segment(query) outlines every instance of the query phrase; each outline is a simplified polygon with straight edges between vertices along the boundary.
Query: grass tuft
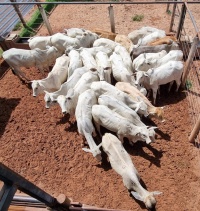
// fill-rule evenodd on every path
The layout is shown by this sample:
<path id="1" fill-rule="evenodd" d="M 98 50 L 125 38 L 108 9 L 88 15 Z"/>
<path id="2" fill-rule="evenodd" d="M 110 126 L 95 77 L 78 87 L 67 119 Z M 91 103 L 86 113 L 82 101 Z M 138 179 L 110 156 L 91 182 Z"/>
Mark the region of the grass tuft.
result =
<path id="1" fill-rule="evenodd" d="M 140 15 L 136 14 L 136 15 L 132 17 L 133 22 L 134 21 L 138 21 L 139 22 L 143 20 L 144 16 L 145 15 Z"/>

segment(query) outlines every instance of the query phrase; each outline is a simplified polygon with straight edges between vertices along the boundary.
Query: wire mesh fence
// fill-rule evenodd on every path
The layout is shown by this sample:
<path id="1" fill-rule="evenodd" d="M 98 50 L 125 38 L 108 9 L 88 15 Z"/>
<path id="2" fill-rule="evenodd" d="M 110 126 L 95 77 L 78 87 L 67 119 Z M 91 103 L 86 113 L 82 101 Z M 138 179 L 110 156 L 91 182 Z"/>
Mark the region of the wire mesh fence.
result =
<path id="1" fill-rule="evenodd" d="M 174 15 L 173 25 L 172 30 L 178 34 L 180 34 L 178 39 L 179 39 L 180 44 L 182 51 L 183 51 L 185 60 L 188 59 L 188 60 L 191 59 L 191 63 L 188 67 L 188 72 L 187 77 L 185 81 L 186 94 L 187 96 L 189 108 L 189 113 L 191 121 L 191 125 L 187 126 L 190 127 L 192 132 L 196 126 L 196 131 L 197 135 L 194 142 L 195 146 L 199 148 L 200 146 L 200 135 L 198 130 L 199 126 L 198 125 L 198 121 L 200 113 L 200 60 L 199 62 L 200 56 L 199 30 L 196 23 L 194 18 L 189 9 L 191 8 L 186 4 L 181 5 L 175 4 L 173 5 L 172 5 L 175 12 Z M 194 39 L 195 38 L 197 38 L 197 43 L 194 47 L 193 51 L 193 57 L 189 58 L 189 56 Z M 176 31 L 182 23 L 182 26 L 180 32 Z M 185 6 L 185 10 L 184 12 L 184 8 Z"/>

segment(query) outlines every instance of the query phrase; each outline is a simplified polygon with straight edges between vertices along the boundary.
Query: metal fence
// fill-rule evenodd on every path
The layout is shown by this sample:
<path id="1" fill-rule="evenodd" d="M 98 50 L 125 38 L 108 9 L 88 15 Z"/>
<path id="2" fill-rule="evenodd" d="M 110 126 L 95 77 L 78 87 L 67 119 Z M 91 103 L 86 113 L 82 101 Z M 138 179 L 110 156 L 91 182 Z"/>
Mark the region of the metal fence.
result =
<path id="1" fill-rule="evenodd" d="M 175 32 L 180 43 L 180 45 L 184 53 L 186 60 L 184 72 L 182 80 L 183 86 L 186 88 L 187 92 L 186 91 L 188 101 L 189 109 L 189 113 L 191 121 L 191 133 L 189 139 L 190 142 L 194 142 L 195 146 L 199 148 L 200 146 L 200 136 L 199 132 L 200 128 L 200 74 L 200 52 L 199 29 L 192 14 L 190 10 L 190 4 L 189 7 L 186 1 L 185 3 L 181 5 L 175 4 L 171 6 L 173 13 L 172 17 L 171 30 Z"/>

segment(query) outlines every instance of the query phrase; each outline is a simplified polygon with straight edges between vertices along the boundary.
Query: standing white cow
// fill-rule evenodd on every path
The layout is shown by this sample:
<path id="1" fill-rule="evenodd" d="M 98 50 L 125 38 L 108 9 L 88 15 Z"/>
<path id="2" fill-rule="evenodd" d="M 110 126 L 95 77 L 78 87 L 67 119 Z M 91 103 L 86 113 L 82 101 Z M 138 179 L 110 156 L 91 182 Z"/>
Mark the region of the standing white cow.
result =
<path id="1" fill-rule="evenodd" d="M 136 126 L 132 124 L 129 120 L 123 117 L 110 109 L 106 106 L 102 105 L 94 105 L 92 108 L 92 114 L 95 125 L 100 135 L 101 135 L 100 126 L 102 126 L 113 132 L 117 133 L 117 135 L 121 142 L 123 143 L 125 137 L 129 139 L 130 144 L 140 141 L 146 142 L 147 144 L 151 143 L 151 140 L 149 136 L 149 132 L 146 126 Z"/>
<path id="2" fill-rule="evenodd" d="M 69 113 L 70 115 L 74 115 L 78 100 L 79 95 L 88 89 L 90 89 L 91 83 L 95 81 L 99 81 L 99 79 L 98 74 L 96 70 L 92 69 L 83 74 L 79 80 L 74 87 L 69 89 L 66 96 L 62 96 L 61 98 L 61 94 L 58 99 L 57 97 L 57 102 L 58 102 L 61 108 L 63 114 Z"/>
<path id="3" fill-rule="evenodd" d="M 129 155 L 126 151 L 122 144 L 117 137 L 109 133 L 107 133 L 103 136 L 102 141 L 102 147 L 109 159 L 109 161 L 113 169 L 122 177 L 124 185 L 131 193 L 136 199 L 142 201 L 145 205 L 148 210 L 152 210 L 156 205 L 156 200 L 154 196 L 157 195 L 161 194 L 162 192 L 157 191 L 151 192 L 147 191 L 140 183 L 140 178 L 139 174 L 134 165 Z"/>
<path id="4" fill-rule="evenodd" d="M 98 101 L 99 105 L 104 105 L 106 106 L 113 111 L 117 113 L 123 117 L 127 119 L 133 124 L 136 126 L 146 127 L 144 126 L 146 126 L 141 120 L 139 116 L 134 110 L 129 107 L 124 103 L 123 102 L 116 99 L 115 98 L 115 97 L 105 94 L 104 94 L 100 96 L 99 95 Z M 147 126 L 149 132 L 149 136 L 152 142 L 156 141 L 155 140 L 155 133 L 154 129 L 158 128 L 156 127 L 152 127 L 148 128 Z"/>
<path id="5" fill-rule="evenodd" d="M 4 59 L 13 70 L 14 72 L 20 79 L 24 78 L 25 80 L 30 81 L 29 80 L 21 70 L 20 67 L 27 67 L 25 68 L 35 67 L 39 69 L 42 74 L 44 74 L 44 69 L 45 69 L 49 70 L 49 66 L 61 55 L 57 49 L 58 48 L 46 46 L 48 47 L 44 48 L 47 50 L 42 50 L 37 48 L 32 50 L 28 50 L 22 49 L 12 48 L 3 52 L 2 56 Z"/>
<path id="6" fill-rule="evenodd" d="M 73 49 L 66 55 L 68 55 L 70 60 L 69 64 L 68 73 L 68 78 L 72 75 L 74 70 L 78 68 L 83 66 L 83 65 L 80 55 L 78 51 L 74 49 Z"/>
<path id="7" fill-rule="evenodd" d="M 96 81 L 91 84 L 90 88 L 94 90 L 97 97 L 97 98 L 101 95 L 105 93 L 106 93 L 111 96 L 113 96 L 120 101 L 124 102 L 124 103 L 132 109 L 133 109 L 141 115 L 148 116 L 149 114 L 147 110 L 147 106 L 142 100 L 141 102 L 139 98 L 138 101 L 136 101 L 132 100 L 130 96 L 129 98 L 129 95 L 116 88 L 116 87 L 104 81 Z"/>
<path id="8" fill-rule="evenodd" d="M 148 118 L 149 117 L 154 117 L 158 119 L 163 122 L 165 121 L 164 118 L 164 107 L 157 107 L 153 106 L 151 102 L 135 87 L 133 86 L 129 83 L 121 82 L 117 82 L 115 85 L 118 89 L 126 93 L 134 100 L 138 100 L 138 97 L 140 97 L 140 101 L 142 99 L 145 103 L 147 106 L 147 110 L 149 114 Z"/>
<path id="9" fill-rule="evenodd" d="M 130 55 L 130 54 L 126 49 L 125 47 L 118 45 L 117 47 L 116 45 L 114 52 L 119 55 L 120 55 L 125 66 L 131 75 L 133 72 L 133 66 L 132 61 Z"/>
<path id="10" fill-rule="evenodd" d="M 89 152 L 93 154 L 94 158 L 95 156 L 98 161 L 101 161 L 101 151 L 98 149 L 101 147 L 101 143 L 98 147 L 96 144 L 91 134 L 96 135 L 95 129 L 92 122 L 92 106 L 98 103 L 97 102 L 96 96 L 93 90 L 89 89 L 79 95 L 77 104 L 75 112 L 75 115 L 77 123 L 78 130 L 79 134 L 83 135 L 87 141 L 88 144 L 90 149 L 84 148 L 82 149 L 86 152 Z"/>
<path id="11" fill-rule="evenodd" d="M 108 56 L 105 52 L 99 51 L 98 53 L 97 51 L 95 58 L 97 65 L 97 70 L 99 74 L 100 81 L 104 80 L 109 83 L 111 84 L 111 72 L 112 72 L 111 68 L 111 64 L 109 60 Z"/>
<path id="12" fill-rule="evenodd" d="M 74 70 L 73 74 L 68 78 L 66 82 L 61 85 L 60 89 L 55 92 L 50 93 L 50 92 L 45 91 L 45 95 L 44 98 L 45 102 L 45 106 L 46 108 L 50 108 L 51 105 L 53 105 L 53 102 L 57 102 L 57 97 L 60 95 L 66 95 L 69 89 L 74 87 L 81 77 L 82 75 L 88 71 L 85 67 L 80 67 L 82 68 L 76 68 L 78 69 Z"/>
<path id="13" fill-rule="evenodd" d="M 133 60 L 133 67 L 134 71 L 146 71 L 151 68 L 152 68 L 152 61 L 156 61 L 165 56 L 166 54 L 167 56 L 167 52 L 164 50 L 161 51 L 157 53 L 143 53 L 141 54 Z"/>
<path id="14" fill-rule="evenodd" d="M 135 59 L 134 58 L 133 64 L 135 68 L 136 71 L 146 71 L 151 68 L 155 68 L 167 63 L 167 62 L 172 61 L 181 61 L 183 58 L 183 52 L 180 50 L 172 50 L 167 53 L 162 51 L 159 53 L 153 55 L 149 53 L 148 55 L 146 54 L 142 54 Z M 143 57 L 142 59 L 142 55 L 144 55 Z"/>
<path id="15" fill-rule="evenodd" d="M 156 31 L 151 33 L 147 35 L 142 38 L 139 39 L 137 45 L 135 46 L 144 46 L 151 42 L 156 40 L 156 39 L 165 37 L 166 35 L 166 33 L 165 32 L 160 30 L 161 31 Z"/>
<path id="16" fill-rule="evenodd" d="M 55 46 L 62 54 L 69 48 L 76 48 L 85 47 L 87 48 L 92 47 L 93 43 L 97 38 L 98 40 L 98 35 L 94 33 L 90 33 L 86 32 L 81 35 L 77 35 L 75 38 L 71 37 L 68 36 L 62 33 L 58 33 L 54 34 L 51 36 L 35 37 L 31 38 L 28 40 L 29 44 L 29 47 L 32 49 L 38 48 L 41 49 L 45 49 L 47 45 L 51 46 Z"/>
<path id="17" fill-rule="evenodd" d="M 114 51 L 113 53 L 110 57 L 110 59 L 112 66 L 112 72 L 113 76 L 116 81 L 128 82 L 132 84 L 134 84 L 134 80 L 135 81 L 133 74 L 132 76 L 132 72 L 129 71 L 125 65 L 125 63 L 124 63 L 122 58 L 121 55 L 117 54 Z"/>
<path id="18" fill-rule="evenodd" d="M 152 89 L 153 93 L 153 100 L 154 104 L 156 103 L 156 99 L 157 91 L 160 85 L 166 84 L 170 82 L 170 84 L 168 90 L 169 92 L 173 83 L 175 79 L 177 85 L 177 89 L 176 90 L 177 92 L 181 83 L 181 78 L 183 70 L 183 63 L 180 61 L 170 61 L 154 69 L 153 68 L 148 70 L 147 72 L 139 71 L 137 73 L 136 78 L 136 84 L 140 84 L 146 88 L 147 90 Z"/>
<path id="19" fill-rule="evenodd" d="M 32 84 L 33 96 L 35 97 L 39 94 L 45 91 L 52 92 L 53 92 L 59 89 L 62 83 L 63 83 L 67 80 L 68 74 L 69 57 L 64 54 L 62 56 L 57 58 L 55 64 L 52 69 L 52 70 L 48 75 L 47 77 L 41 80 L 33 80 L 31 86 Z"/>
<path id="20" fill-rule="evenodd" d="M 118 43 L 116 43 L 116 42 L 106 38 L 100 38 L 96 40 L 95 40 L 93 44 L 93 47 L 98 47 L 102 46 L 106 48 L 111 49 L 113 52 L 114 50 L 117 45 L 121 45 Z"/>
<path id="21" fill-rule="evenodd" d="M 80 53 L 80 57 L 82 61 L 84 67 L 85 66 L 88 70 L 93 69 L 97 69 L 97 65 L 96 61 L 94 57 L 90 52 L 85 49 L 83 49 Z"/>

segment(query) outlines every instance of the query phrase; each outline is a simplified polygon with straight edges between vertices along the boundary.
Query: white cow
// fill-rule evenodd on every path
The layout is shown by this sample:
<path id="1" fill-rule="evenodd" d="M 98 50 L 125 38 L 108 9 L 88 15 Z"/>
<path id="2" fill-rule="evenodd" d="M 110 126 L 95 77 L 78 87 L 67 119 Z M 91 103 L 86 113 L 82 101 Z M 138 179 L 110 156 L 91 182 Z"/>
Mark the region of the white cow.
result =
<path id="1" fill-rule="evenodd" d="M 164 118 L 164 107 L 157 107 L 153 106 L 151 102 L 135 87 L 130 84 L 131 83 L 121 82 L 117 82 L 115 85 L 118 89 L 126 93 L 134 100 L 138 100 L 138 97 L 144 101 L 147 106 L 147 110 L 149 114 L 148 118 L 149 117 L 154 117 L 158 119 L 163 122 L 165 121 Z"/>
<path id="2" fill-rule="evenodd" d="M 101 144 L 97 146 L 91 134 L 96 135 L 95 129 L 92 122 L 92 106 L 98 103 L 97 102 L 96 96 L 93 90 L 89 89 L 79 95 L 77 104 L 75 112 L 75 115 L 77 123 L 78 130 L 79 134 L 83 135 L 87 141 L 88 144 L 90 149 L 84 148 L 83 149 L 84 151 L 92 153 L 95 158 L 99 161 L 101 161 L 101 152 L 99 149 L 101 146 Z"/>
<path id="3" fill-rule="evenodd" d="M 96 47 L 86 48 L 80 47 L 79 49 L 75 49 L 80 52 L 83 50 L 86 50 L 90 52 L 90 55 L 91 53 L 94 58 L 99 51 L 102 52 L 106 53 L 109 57 L 113 52 L 113 50 L 107 47 L 102 46 L 98 46 Z"/>
<path id="4" fill-rule="evenodd" d="M 73 74 L 68 78 L 66 82 L 61 85 L 60 89 L 55 92 L 50 93 L 50 92 L 45 91 L 45 94 L 44 98 L 45 102 L 45 106 L 46 108 L 50 108 L 51 105 L 53 105 L 53 102 L 56 102 L 59 95 L 66 95 L 69 89 L 74 87 L 81 77 L 82 75 L 88 71 L 85 67 L 80 67 L 82 68 L 76 68 L 78 69 L 74 70 Z"/>
<path id="5" fill-rule="evenodd" d="M 128 82 L 132 84 L 134 84 L 135 80 L 133 74 L 132 76 L 132 72 L 129 71 L 126 66 L 122 59 L 121 55 L 117 54 L 114 52 L 113 53 L 110 57 L 110 59 L 112 66 L 112 73 L 115 80 L 118 81 Z"/>
<path id="6" fill-rule="evenodd" d="M 156 40 L 156 39 L 165 37 L 166 35 L 167 34 L 163 31 L 159 30 L 160 31 L 156 31 L 151 33 L 147 35 L 142 38 L 139 39 L 137 45 L 135 46 L 145 46 L 149 43 Z"/>
<path id="7" fill-rule="evenodd" d="M 143 53 L 141 54 L 133 60 L 133 69 L 136 71 L 146 71 L 151 68 L 152 68 L 151 63 L 152 65 L 152 61 L 156 61 L 161 58 L 165 56 L 166 54 L 167 56 L 167 52 L 164 50 L 161 51 L 157 53 Z"/>
<path id="8" fill-rule="evenodd" d="M 157 191 L 151 192 L 147 191 L 140 183 L 140 178 L 139 174 L 134 165 L 131 158 L 117 137 L 109 133 L 107 133 L 103 136 L 102 141 L 102 147 L 104 151 L 107 155 L 109 159 L 111 165 L 114 170 L 122 177 L 124 186 L 127 188 L 136 199 L 142 201 L 145 205 L 148 210 L 152 210 L 156 205 L 156 200 L 154 196 L 157 195 L 161 194 L 162 192 Z"/>
<path id="9" fill-rule="evenodd" d="M 28 40 L 29 44 L 29 47 L 32 49 L 36 48 L 45 49 L 46 47 L 46 45 L 54 46 L 62 53 L 64 53 L 66 49 L 71 48 L 69 49 L 73 48 L 88 47 L 88 48 L 92 46 L 94 41 L 97 39 L 98 39 L 98 35 L 94 33 L 90 33 L 86 32 L 81 35 L 77 36 L 74 38 L 68 36 L 62 33 L 57 33 L 51 36 L 35 37 L 31 38 Z"/>
<path id="10" fill-rule="evenodd" d="M 111 68 L 111 64 L 109 60 L 108 56 L 105 52 L 99 51 L 98 53 L 97 51 L 95 58 L 97 65 L 97 70 L 99 74 L 100 81 L 104 80 L 109 83 L 111 84 L 111 72 L 112 72 Z"/>
<path id="11" fill-rule="evenodd" d="M 112 96 L 106 94 L 102 94 L 104 95 L 99 96 L 98 101 L 99 105 L 104 105 L 108 107 L 110 109 L 117 113 L 123 117 L 127 119 L 133 124 L 137 126 L 145 127 L 146 126 L 141 120 L 139 116 L 134 110 L 129 107 L 124 103 L 123 102 L 116 99 Z M 156 127 L 150 127 L 149 129 L 148 127 L 149 135 L 149 136 L 152 142 L 156 141 L 155 140 L 155 133 L 154 129 L 158 128 Z"/>
<path id="12" fill-rule="evenodd" d="M 144 54 L 143 53 L 144 57 L 143 58 L 141 57 L 139 61 L 138 57 L 142 56 L 141 55 L 136 58 L 133 62 L 134 65 L 135 63 L 135 70 L 138 71 L 138 70 L 142 71 L 146 71 L 151 68 L 155 68 L 167 63 L 167 62 L 172 61 L 181 61 L 183 58 L 183 52 L 180 50 L 172 50 L 167 53 L 162 53 L 162 51 L 159 53 L 157 53 L 158 55 L 158 57 L 148 57 Z M 160 54 L 160 57 L 159 55 Z M 136 60 L 138 61 L 135 61 Z"/>
<path id="13" fill-rule="evenodd" d="M 93 69 L 97 69 L 97 64 L 95 59 L 93 55 L 88 51 L 84 49 L 80 52 L 80 57 L 82 61 L 84 67 L 85 66 L 88 70 Z"/>
<path id="14" fill-rule="evenodd" d="M 31 86 L 32 84 L 33 96 L 35 97 L 39 94 L 45 92 L 43 91 L 53 92 L 59 89 L 62 83 L 63 83 L 67 80 L 68 74 L 69 57 L 64 54 L 62 56 L 57 58 L 55 64 L 52 69 L 52 70 L 48 75 L 47 77 L 41 80 L 33 80 Z"/>
<path id="15" fill-rule="evenodd" d="M 28 81 L 30 81 L 29 80 L 21 70 L 20 67 L 27 67 L 25 68 L 35 67 L 39 69 L 42 74 L 44 74 L 44 69 L 45 69 L 49 70 L 49 66 L 61 55 L 57 49 L 58 48 L 47 46 L 46 50 L 41 50 L 37 48 L 33 50 L 28 50 L 22 49 L 12 48 L 3 52 L 2 56 L 4 59 L 13 70 L 16 75 L 21 79 L 23 78 Z"/>
<path id="16" fill-rule="evenodd" d="M 125 66 L 131 75 L 133 72 L 133 68 L 132 61 L 130 55 L 131 54 L 127 51 L 125 47 L 118 45 L 117 47 L 116 45 L 114 52 L 119 55 L 120 55 Z"/>
<path id="17" fill-rule="evenodd" d="M 86 30 L 82 28 L 67 28 L 69 29 L 64 29 L 64 33 L 70 37 L 75 38 L 76 36 L 80 36 L 81 35 L 85 32 L 86 32 Z"/>
<path id="18" fill-rule="evenodd" d="M 152 89 L 153 93 L 153 100 L 154 104 L 156 103 L 156 99 L 157 91 L 160 85 L 166 84 L 170 82 L 170 84 L 168 90 L 169 92 L 171 88 L 175 79 L 177 85 L 177 89 L 176 90 L 177 92 L 181 83 L 181 78 L 183 70 L 183 63 L 180 61 L 170 61 L 154 69 L 153 68 L 148 70 L 147 72 L 139 71 L 138 70 L 137 75 L 136 84 L 140 84 L 146 88 L 147 90 Z"/>
<path id="19" fill-rule="evenodd" d="M 96 40 L 95 40 L 93 44 L 93 47 L 97 47 L 102 46 L 106 48 L 111 49 L 113 52 L 114 50 L 117 45 L 121 45 L 118 43 L 116 43 L 116 42 L 106 38 L 100 38 Z"/>
<path id="20" fill-rule="evenodd" d="M 154 46 L 142 46 L 134 47 L 131 52 L 130 55 L 132 59 L 133 60 L 141 54 L 144 53 L 157 53 L 163 50 L 164 50 L 168 53 L 171 50 L 178 50 L 179 48 L 178 44 L 176 42 L 172 42 L 172 44 L 168 45 L 169 44 L 165 44 Z"/>
<path id="21" fill-rule="evenodd" d="M 128 38 L 134 43 L 132 44 L 137 44 L 140 38 L 142 38 L 151 33 L 157 31 L 163 31 L 156 28 L 147 26 L 148 27 L 143 27 L 137 30 L 134 30 L 128 34 Z"/>
<path id="22" fill-rule="evenodd" d="M 155 63 L 155 66 L 153 67 L 158 67 L 164 64 L 165 64 L 170 61 L 182 61 L 183 57 L 183 52 L 180 50 L 171 50 L 169 53 L 164 56 L 160 58 L 156 61 L 152 61 L 152 63 Z"/>
<path id="23" fill-rule="evenodd" d="M 78 51 L 74 49 L 72 49 L 68 54 L 68 55 L 70 59 L 70 61 L 68 71 L 68 77 L 70 77 L 73 73 L 74 70 L 83 66 L 83 65 L 80 55 Z"/>
<path id="24" fill-rule="evenodd" d="M 141 115 L 148 116 L 149 114 L 147 110 L 147 106 L 142 100 L 141 102 L 138 98 L 139 101 L 135 101 L 130 98 L 129 95 L 116 88 L 116 87 L 104 81 L 96 81 L 91 84 L 90 88 L 95 91 L 97 98 L 101 95 L 105 93 L 106 93 L 111 96 L 113 96 L 120 101 L 124 102 L 127 105 L 132 109 L 133 109 Z"/>
<path id="25" fill-rule="evenodd" d="M 62 101 L 60 101 L 61 97 L 57 98 L 57 102 L 58 102 L 61 108 L 63 114 L 69 113 L 70 115 L 74 115 L 77 104 L 78 99 L 79 95 L 88 89 L 90 89 L 91 83 L 95 81 L 99 81 L 98 73 L 92 69 L 83 74 L 79 80 L 74 87 L 75 88 L 70 88 L 67 94 L 67 95 L 62 97 Z"/>
<path id="26" fill-rule="evenodd" d="M 110 109 L 106 106 L 102 105 L 93 105 L 92 110 L 92 114 L 95 125 L 100 135 L 101 135 L 100 126 L 102 126 L 107 129 L 111 131 L 116 133 L 121 142 L 123 143 L 125 137 L 128 138 L 131 145 L 136 142 L 138 141 L 142 141 L 147 143 L 147 144 L 151 143 L 151 140 L 149 136 L 149 132 L 146 126 L 142 127 L 138 126 L 136 126 L 133 124 L 127 119 L 118 114 Z"/>

